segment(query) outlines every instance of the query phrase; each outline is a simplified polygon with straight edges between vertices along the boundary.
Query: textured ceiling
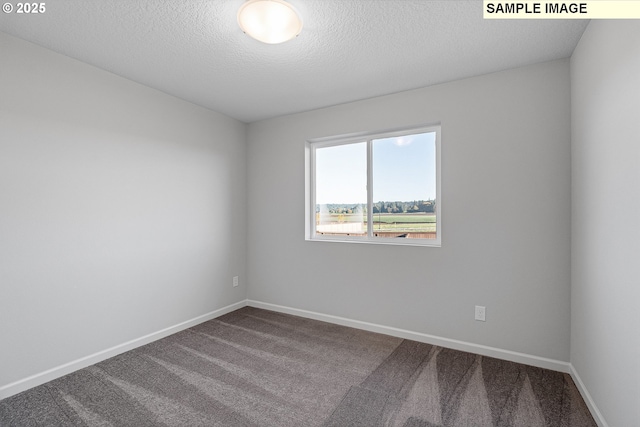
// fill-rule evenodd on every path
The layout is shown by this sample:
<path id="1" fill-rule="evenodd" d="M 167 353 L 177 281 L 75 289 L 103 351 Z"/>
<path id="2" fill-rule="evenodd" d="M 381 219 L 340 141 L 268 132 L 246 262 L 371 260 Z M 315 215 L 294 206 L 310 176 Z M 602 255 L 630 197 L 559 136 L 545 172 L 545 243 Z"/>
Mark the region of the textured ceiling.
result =
<path id="1" fill-rule="evenodd" d="M 236 13 L 244 0 L 47 0 L 45 13 L 37 15 L 0 14 L 0 30 L 178 97 L 247 122 L 358 100 L 554 59 L 570 57 L 588 22 L 579 20 L 483 20 L 482 1 L 341 0 L 289 0 L 301 13 L 305 25 L 299 38 L 280 45 L 267 45 L 254 40 L 242 33 L 237 24 Z"/>

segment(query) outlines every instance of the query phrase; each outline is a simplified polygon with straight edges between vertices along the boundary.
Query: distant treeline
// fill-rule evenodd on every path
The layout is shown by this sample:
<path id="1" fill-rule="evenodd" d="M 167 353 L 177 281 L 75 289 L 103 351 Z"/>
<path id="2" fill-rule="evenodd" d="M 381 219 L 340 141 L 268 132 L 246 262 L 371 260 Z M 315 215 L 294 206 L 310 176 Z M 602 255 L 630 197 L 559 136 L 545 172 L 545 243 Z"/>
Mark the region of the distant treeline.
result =
<path id="1" fill-rule="evenodd" d="M 373 213 L 424 213 L 431 213 L 435 212 L 436 200 L 418 200 L 416 201 L 406 202 L 398 201 L 388 202 L 382 201 L 373 204 Z M 340 214 L 367 213 L 367 206 L 363 204 L 325 204 L 316 206 L 316 212 L 326 212 L 334 214 Z"/>

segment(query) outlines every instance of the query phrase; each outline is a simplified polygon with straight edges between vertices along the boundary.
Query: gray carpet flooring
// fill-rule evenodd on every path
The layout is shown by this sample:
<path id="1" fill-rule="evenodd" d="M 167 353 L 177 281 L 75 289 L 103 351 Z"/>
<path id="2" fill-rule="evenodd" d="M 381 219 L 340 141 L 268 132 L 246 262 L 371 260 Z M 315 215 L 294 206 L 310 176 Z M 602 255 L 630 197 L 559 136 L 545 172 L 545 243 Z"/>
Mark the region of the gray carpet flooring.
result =
<path id="1" fill-rule="evenodd" d="M 442 426 L 516 426 L 587 427 L 596 426 L 571 378 L 566 374 L 326 323 L 254 308 L 247 307 L 236 311 L 0 401 L 0 426 L 365 426 L 437 427 Z"/>

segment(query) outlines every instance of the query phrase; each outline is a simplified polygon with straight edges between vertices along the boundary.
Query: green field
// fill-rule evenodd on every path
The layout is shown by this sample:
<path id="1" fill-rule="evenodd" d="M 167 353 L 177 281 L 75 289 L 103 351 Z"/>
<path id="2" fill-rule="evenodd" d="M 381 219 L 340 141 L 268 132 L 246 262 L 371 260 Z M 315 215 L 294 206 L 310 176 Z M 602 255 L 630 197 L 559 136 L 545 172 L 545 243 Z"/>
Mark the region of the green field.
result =
<path id="1" fill-rule="evenodd" d="M 388 224 L 394 223 L 401 224 L 411 224 L 436 223 L 436 214 L 412 214 L 373 214 L 373 223 L 375 224 L 379 223 Z"/>
<path id="2" fill-rule="evenodd" d="M 435 214 L 413 213 L 406 213 L 404 214 L 373 214 L 373 229 L 381 231 L 414 232 L 436 232 L 436 218 Z M 363 223 L 365 231 L 367 227 L 367 218 L 361 214 L 330 214 L 326 215 L 318 216 L 319 223 L 328 224 Z"/>

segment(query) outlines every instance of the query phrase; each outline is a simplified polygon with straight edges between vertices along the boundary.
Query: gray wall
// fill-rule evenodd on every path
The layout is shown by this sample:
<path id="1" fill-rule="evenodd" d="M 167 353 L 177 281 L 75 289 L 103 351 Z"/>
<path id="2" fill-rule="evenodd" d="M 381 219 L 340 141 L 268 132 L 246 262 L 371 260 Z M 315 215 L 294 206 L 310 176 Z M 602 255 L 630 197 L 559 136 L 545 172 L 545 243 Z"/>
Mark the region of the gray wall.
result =
<path id="1" fill-rule="evenodd" d="M 640 117 L 640 21 L 596 21 L 590 23 L 571 59 L 572 103 L 572 285 L 571 362 L 608 424 L 612 426 L 634 426 L 640 422 L 640 246 L 640 135 L 638 124 Z"/>
<path id="2" fill-rule="evenodd" d="M 231 288 L 232 275 L 245 276 L 246 171 L 245 124 L 0 33 L 0 273 L 0 387 L 24 378 L 194 318 L 246 298 L 245 287 Z"/>
<path id="3" fill-rule="evenodd" d="M 570 89 L 568 60 L 560 60 L 319 110 L 253 123 L 248 129 L 248 291 L 249 299 L 385 325 L 564 361 L 569 361 L 570 319 Z M 306 139 L 362 131 L 369 131 L 441 121 L 442 125 L 442 193 L 443 239 L 441 248 L 310 242 L 304 240 L 304 144 Z M 487 306 L 487 323 L 473 321 L 475 304 Z"/>

